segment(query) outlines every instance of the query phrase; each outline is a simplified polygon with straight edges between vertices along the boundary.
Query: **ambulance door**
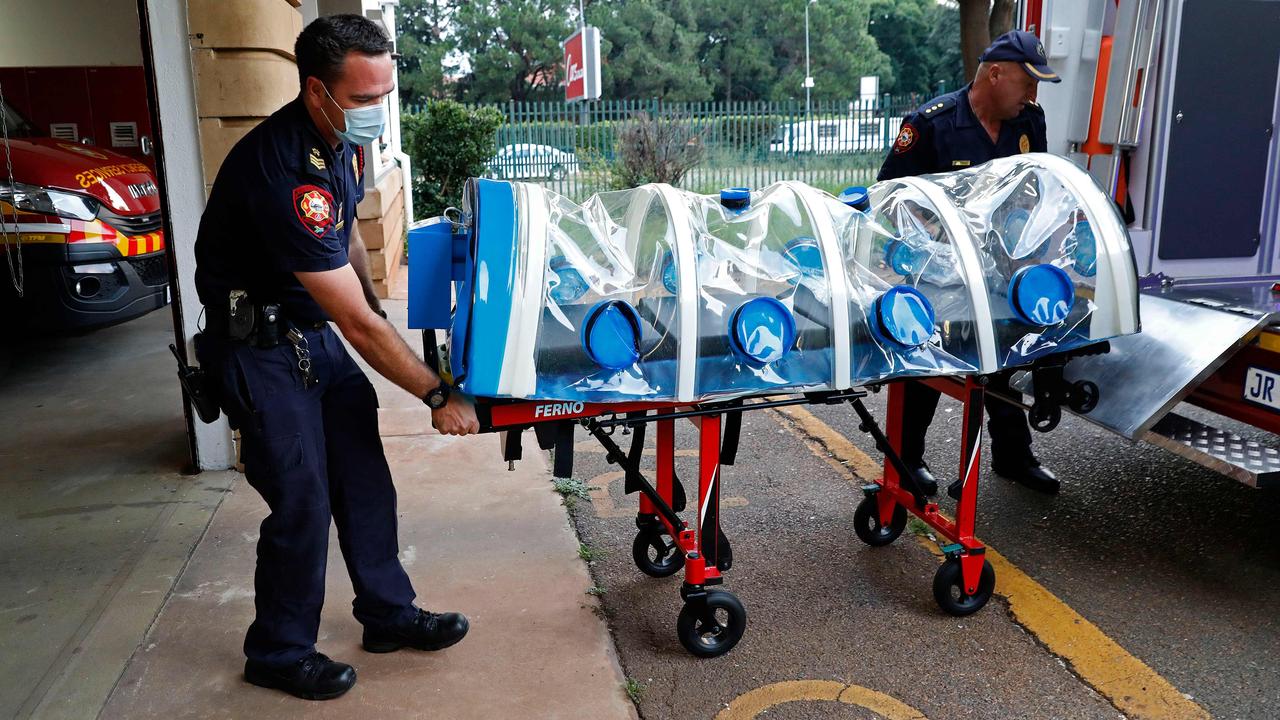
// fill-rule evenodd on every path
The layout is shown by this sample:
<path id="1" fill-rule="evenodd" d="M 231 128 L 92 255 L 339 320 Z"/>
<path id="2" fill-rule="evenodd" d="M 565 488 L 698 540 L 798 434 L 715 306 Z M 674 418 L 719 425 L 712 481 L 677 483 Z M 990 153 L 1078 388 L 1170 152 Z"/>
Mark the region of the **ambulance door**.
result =
<path id="1" fill-rule="evenodd" d="M 1184 0 L 1177 11 L 1171 53 L 1174 58 L 1171 93 L 1165 93 L 1162 120 L 1165 136 L 1160 203 L 1153 209 L 1158 222 L 1151 270 L 1176 277 L 1245 276 L 1265 271 L 1273 244 L 1272 212 L 1266 210 L 1273 156 L 1273 125 L 1276 111 L 1277 71 L 1280 60 L 1280 2 L 1269 0 Z"/>

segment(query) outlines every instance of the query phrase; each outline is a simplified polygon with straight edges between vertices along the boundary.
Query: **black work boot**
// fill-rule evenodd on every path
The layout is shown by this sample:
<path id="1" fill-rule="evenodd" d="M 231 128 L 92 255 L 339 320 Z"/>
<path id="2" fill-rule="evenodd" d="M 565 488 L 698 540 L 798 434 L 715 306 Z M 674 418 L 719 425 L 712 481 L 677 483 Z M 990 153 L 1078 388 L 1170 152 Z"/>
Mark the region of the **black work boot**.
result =
<path id="1" fill-rule="evenodd" d="M 466 617 L 458 613 L 448 613 L 438 614 L 417 609 L 417 613 L 410 622 L 396 627 L 384 628 L 365 627 L 363 635 L 363 646 L 366 651 L 374 653 L 387 653 L 406 647 L 429 651 L 440 650 L 456 644 L 465 636 L 469 628 L 469 623 Z"/>
<path id="2" fill-rule="evenodd" d="M 1012 462 L 1004 462 L 997 460 L 993 460 L 992 469 L 994 473 L 1032 489 L 1047 494 L 1055 494 L 1059 492 L 1060 482 L 1051 471 L 1041 465 L 1039 461 L 1032 457 L 1024 460 Z"/>
<path id="3" fill-rule="evenodd" d="M 918 466 L 908 465 L 921 492 L 927 497 L 931 497 L 937 494 L 938 484 L 926 463 L 921 462 Z M 900 480 L 900 485 L 904 484 Z"/>
<path id="4" fill-rule="evenodd" d="M 311 700 L 325 700 L 340 697 L 356 683 L 356 671 L 349 665 L 334 661 L 319 652 L 313 652 L 290 665 L 274 666 L 252 659 L 246 660 L 244 677 L 247 682 L 262 687 L 282 690 L 300 698 Z"/>

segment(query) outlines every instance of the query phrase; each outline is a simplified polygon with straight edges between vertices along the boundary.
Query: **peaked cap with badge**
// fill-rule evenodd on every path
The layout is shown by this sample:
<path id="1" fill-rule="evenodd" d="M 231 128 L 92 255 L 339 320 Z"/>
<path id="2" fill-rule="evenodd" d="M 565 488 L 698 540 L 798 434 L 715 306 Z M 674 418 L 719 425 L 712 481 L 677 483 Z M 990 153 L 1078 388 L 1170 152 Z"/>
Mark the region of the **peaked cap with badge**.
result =
<path id="1" fill-rule="evenodd" d="M 981 164 L 993 159 L 1028 152 L 1043 152 L 1047 150 L 1046 126 L 1043 110 L 1034 103 L 1028 104 L 1017 117 L 1003 121 L 999 137 L 994 143 L 969 104 L 970 84 L 958 90 L 934 98 L 906 116 L 878 175 L 878 180 L 951 171 Z M 1005 61 L 1018 63 L 1031 77 L 1042 81 L 1057 82 L 1061 79 L 1048 65 L 1043 46 L 1034 34 L 1015 29 L 997 38 L 978 59 L 983 62 Z"/>

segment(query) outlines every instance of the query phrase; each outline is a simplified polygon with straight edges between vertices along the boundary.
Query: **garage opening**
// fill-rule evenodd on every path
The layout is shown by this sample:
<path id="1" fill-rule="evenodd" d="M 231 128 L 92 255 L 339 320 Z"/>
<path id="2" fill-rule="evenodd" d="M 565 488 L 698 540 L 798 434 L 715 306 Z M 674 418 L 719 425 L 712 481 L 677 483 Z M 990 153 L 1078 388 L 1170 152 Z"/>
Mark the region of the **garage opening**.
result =
<path id="1" fill-rule="evenodd" d="M 5 3 L 0 33 L 0 239 L 0 448 L 0 523 L 0 636 L 6 649 L 0 656 L 0 717 L 58 714 L 100 706 L 153 617 L 230 480 L 227 473 L 181 474 L 190 461 L 182 401 L 168 345 L 174 338 L 169 279 L 137 0 L 63 0 L 59 2 Z"/>

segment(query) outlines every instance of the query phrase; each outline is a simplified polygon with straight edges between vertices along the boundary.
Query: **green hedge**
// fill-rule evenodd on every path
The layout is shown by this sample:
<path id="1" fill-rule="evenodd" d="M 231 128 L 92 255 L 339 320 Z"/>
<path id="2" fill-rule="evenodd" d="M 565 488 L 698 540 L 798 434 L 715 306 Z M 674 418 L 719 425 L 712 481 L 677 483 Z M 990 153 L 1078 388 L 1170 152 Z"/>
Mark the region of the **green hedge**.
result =
<path id="1" fill-rule="evenodd" d="M 448 206 L 460 206 L 464 184 L 468 178 L 482 176 L 487 161 L 495 155 L 497 146 L 497 131 L 503 120 L 501 113 L 489 107 L 468 107 L 453 101 L 430 101 L 420 112 L 402 114 L 401 123 L 404 149 L 412 161 L 415 216 L 422 218 L 440 215 Z"/>

